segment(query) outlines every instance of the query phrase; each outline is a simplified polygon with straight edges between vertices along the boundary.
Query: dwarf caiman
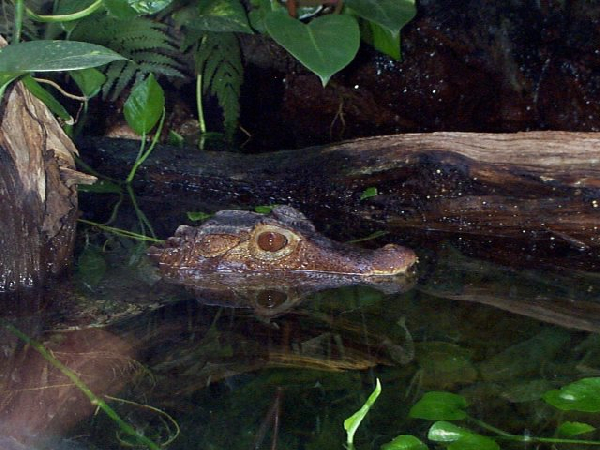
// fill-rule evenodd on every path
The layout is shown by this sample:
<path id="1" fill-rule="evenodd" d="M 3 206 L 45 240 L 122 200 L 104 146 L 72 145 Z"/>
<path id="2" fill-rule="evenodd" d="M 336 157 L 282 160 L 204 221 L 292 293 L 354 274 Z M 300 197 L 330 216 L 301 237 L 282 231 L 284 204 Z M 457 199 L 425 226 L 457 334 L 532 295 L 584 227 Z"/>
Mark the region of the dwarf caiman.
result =
<path id="1" fill-rule="evenodd" d="M 314 225 L 300 212 L 290 206 L 277 206 L 267 215 L 247 211 L 233 210 L 223 210 L 199 227 L 181 225 L 177 230 L 174 237 L 169 238 L 164 245 L 149 247 L 148 254 L 156 262 L 163 276 L 169 281 L 186 285 L 194 290 L 200 297 L 210 291 L 211 299 L 220 293 L 222 298 L 231 304 L 234 298 L 243 303 L 247 302 L 248 292 L 253 291 L 253 307 L 260 303 L 289 303 L 321 289 L 358 284 L 374 285 L 385 292 L 398 292 L 405 287 L 404 276 L 412 271 L 418 259 L 412 250 L 393 243 L 376 250 L 368 250 L 331 240 L 315 231 Z"/>

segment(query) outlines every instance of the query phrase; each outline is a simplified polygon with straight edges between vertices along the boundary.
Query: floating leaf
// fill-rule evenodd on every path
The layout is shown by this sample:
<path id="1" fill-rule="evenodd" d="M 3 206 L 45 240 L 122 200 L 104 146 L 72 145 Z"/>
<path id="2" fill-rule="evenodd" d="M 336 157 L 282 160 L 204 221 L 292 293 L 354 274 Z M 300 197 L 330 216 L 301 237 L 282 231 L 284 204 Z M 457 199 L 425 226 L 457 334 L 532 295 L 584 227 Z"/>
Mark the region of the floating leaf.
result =
<path id="1" fill-rule="evenodd" d="M 505 349 L 500 353 L 482 362 L 479 367 L 482 378 L 486 381 L 512 381 L 524 377 L 525 374 L 538 373 L 542 364 L 547 361 L 552 360 L 555 355 L 564 348 L 564 346 L 570 339 L 570 335 L 566 330 L 549 328 L 551 329 L 545 329 L 533 337 L 523 342 L 511 346 Z"/>
<path id="2" fill-rule="evenodd" d="M 363 191 L 360 196 L 359 200 L 363 200 L 368 198 L 373 197 L 378 195 L 378 191 L 376 187 L 369 187 Z"/>
<path id="3" fill-rule="evenodd" d="M 61 71 L 76 70 L 100 66 L 116 60 L 124 60 L 125 58 L 113 51 L 103 46 L 81 42 L 57 40 L 55 41 L 34 41 L 5 46 L 0 51 L 0 72 L 16 73 Z"/>
<path id="4" fill-rule="evenodd" d="M 594 377 L 592 378 L 584 378 L 563 387 L 559 390 L 551 390 L 546 392 L 542 397 L 546 402 L 555 407 L 562 410 L 574 410 L 584 412 L 600 412 L 600 377 Z"/>
<path id="5" fill-rule="evenodd" d="M 472 433 L 470 431 L 446 421 L 436 421 L 430 428 L 428 434 L 428 438 L 436 442 L 453 442 Z"/>
<path id="6" fill-rule="evenodd" d="M 410 408 L 409 417 L 430 420 L 460 420 L 465 419 L 467 415 L 464 409 L 468 406 L 464 397 L 453 393 L 441 391 L 432 391 L 424 394 L 422 398 L 417 403 Z"/>
<path id="7" fill-rule="evenodd" d="M 354 436 L 360 424 L 368 412 L 375 402 L 377 398 L 381 392 L 381 385 L 378 378 L 376 381 L 376 386 L 374 390 L 365 403 L 358 411 L 344 421 L 344 429 L 346 430 L 347 438 L 347 442 L 350 447 L 353 443 Z"/>
<path id="8" fill-rule="evenodd" d="M 137 84 L 131 93 L 124 105 L 123 111 L 128 125 L 139 135 L 145 135 L 149 133 L 156 124 L 164 112 L 165 99 L 164 92 L 152 74 L 143 81 Z"/>
<path id="9" fill-rule="evenodd" d="M 428 448 L 423 442 L 416 437 L 412 435 L 399 435 L 389 442 L 381 446 L 379 450 L 427 450 Z"/>
<path id="10" fill-rule="evenodd" d="M 355 18 L 348 15 L 327 15 L 318 17 L 306 24 L 282 12 L 272 11 L 266 15 L 264 22 L 267 30 L 273 39 L 282 46 L 305 66 L 320 77 L 324 87 L 332 75 L 341 70 L 356 56 L 360 43 L 360 31 Z"/>
<path id="11" fill-rule="evenodd" d="M 576 436 L 582 434 L 588 433 L 595 430 L 596 428 L 586 423 L 580 422 L 571 421 L 567 421 L 559 425 L 557 429 L 558 434 L 565 436 Z"/>
<path id="12" fill-rule="evenodd" d="M 431 341 L 418 344 L 417 359 L 422 370 L 422 382 L 426 388 L 433 389 L 448 389 L 454 385 L 473 382 L 478 378 L 478 373 L 472 362 L 470 351 L 458 345 L 446 342 Z"/>

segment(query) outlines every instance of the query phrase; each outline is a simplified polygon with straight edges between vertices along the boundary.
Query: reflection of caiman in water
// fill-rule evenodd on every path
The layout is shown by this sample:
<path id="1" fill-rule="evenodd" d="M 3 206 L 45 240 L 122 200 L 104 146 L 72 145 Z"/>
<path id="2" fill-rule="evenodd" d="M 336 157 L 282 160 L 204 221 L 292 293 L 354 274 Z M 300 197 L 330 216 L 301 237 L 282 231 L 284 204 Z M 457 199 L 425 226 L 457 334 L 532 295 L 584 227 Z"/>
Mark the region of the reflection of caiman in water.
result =
<path id="1" fill-rule="evenodd" d="M 377 250 L 367 250 L 332 241 L 316 232 L 314 226 L 302 213 L 288 206 L 278 206 L 268 215 L 245 211 L 221 211 L 200 227 L 180 226 L 164 246 L 150 248 L 148 253 L 157 263 L 167 281 L 185 285 L 193 289 L 198 297 L 210 302 L 233 306 L 255 308 L 256 312 L 270 316 L 281 313 L 311 293 L 324 289 L 350 285 L 369 285 L 388 293 L 398 292 L 406 288 L 406 275 L 413 271 L 417 258 L 413 251 L 399 245 L 389 244 Z"/>

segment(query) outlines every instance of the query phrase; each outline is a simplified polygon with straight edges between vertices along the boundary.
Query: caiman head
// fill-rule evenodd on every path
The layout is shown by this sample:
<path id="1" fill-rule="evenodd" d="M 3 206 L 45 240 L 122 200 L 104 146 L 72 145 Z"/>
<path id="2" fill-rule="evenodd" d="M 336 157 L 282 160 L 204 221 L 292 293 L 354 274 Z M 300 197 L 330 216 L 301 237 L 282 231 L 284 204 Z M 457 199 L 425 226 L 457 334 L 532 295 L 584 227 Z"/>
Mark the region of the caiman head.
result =
<path id="1" fill-rule="evenodd" d="M 410 249 L 394 244 L 389 244 L 377 250 L 367 250 L 333 241 L 316 232 L 312 223 L 300 212 L 290 206 L 278 206 L 267 215 L 237 210 L 222 210 L 201 226 L 195 227 L 182 225 L 177 230 L 174 237 L 169 238 L 163 247 L 150 247 L 148 253 L 157 263 L 162 273 L 168 277 L 181 280 L 190 279 L 210 273 L 240 273 L 305 272 L 369 277 L 405 274 L 418 261 L 415 253 Z"/>
<path id="2" fill-rule="evenodd" d="M 169 238 L 163 246 L 150 247 L 147 254 L 157 262 L 165 281 L 183 285 L 194 293 L 198 300 L 206 303 L 239 308 L 252 308 L 257 315 L 272 317 L 281 314 L 311 294 L 324 289 L 355 285 L 368 285 L 389 294 L 404 291 L 411 283 L 405 276 L 415 265 L 417 258 L 412 250 L 391 243 L 374 251 L 332 241 L 316 232 L 314 226 L 302 213 L 288 206 L 278 206 L 267 215 L 247 211 L 231 210 L 221 211 L 200 227 L 180 226 L 173 237 Z"/>

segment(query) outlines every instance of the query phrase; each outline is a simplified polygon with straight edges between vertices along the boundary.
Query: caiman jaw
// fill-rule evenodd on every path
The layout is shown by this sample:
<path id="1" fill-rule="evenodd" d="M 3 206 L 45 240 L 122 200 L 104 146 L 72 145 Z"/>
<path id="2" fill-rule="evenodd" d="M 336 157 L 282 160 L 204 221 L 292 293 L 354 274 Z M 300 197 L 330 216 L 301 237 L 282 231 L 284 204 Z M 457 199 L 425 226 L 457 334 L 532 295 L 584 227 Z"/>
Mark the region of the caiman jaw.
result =
<path id="1" fill-rule="evenodd" d="M 288 207 L 277 207 L 269 216 L 243 211 L 223 211 L 200 227 L 181 226 L 164 247 L 151 247 L 147 252 L 158 264 L 162 272 L 169 277 L 180 279 L 193 279 L 211 273 L 267 274 L 272 273 L 325 273 L 344 276 L 381 277 L 403 274 L 412 269 L 417 261 L 415 253 L 410 249 L 394 244 L 389 244 L 377 250 L 367 250 L 333 241 L 316 232 L 313 226 L 300 212 Z"/>

